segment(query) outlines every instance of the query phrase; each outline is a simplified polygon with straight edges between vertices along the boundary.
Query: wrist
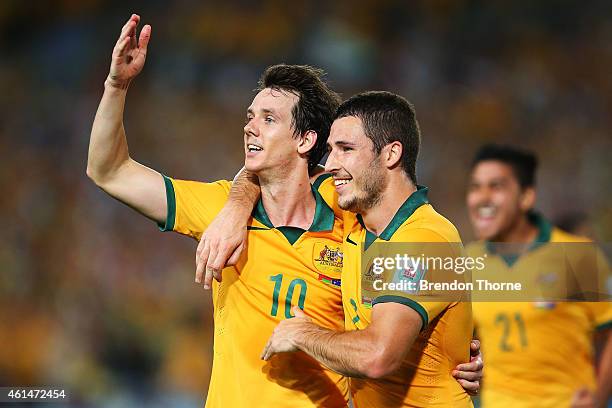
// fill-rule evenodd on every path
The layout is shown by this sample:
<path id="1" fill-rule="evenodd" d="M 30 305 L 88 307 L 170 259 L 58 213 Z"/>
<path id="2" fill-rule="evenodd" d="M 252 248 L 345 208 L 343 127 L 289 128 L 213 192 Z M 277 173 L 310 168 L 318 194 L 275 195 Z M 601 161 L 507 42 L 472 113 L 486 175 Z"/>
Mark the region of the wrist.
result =
<path id="1" fill-rule="evenodd" d="M 237 223 L 246 224 L 250 215 L 252 211 L 252 207 L 250 208 L 244 203 L 239 200 L 230 199 L 226 204 L 223 210 L 225 216 L 232 219 Z"/>
<path id="2" fill-rule="evenodd" d="M 104 83 L 105 88 L 108 88 L 122 90 L 127 90 L 131 81 L 130 80 L 124 81 L 122 81 L 114 79 L 109 75 L 106 79 Z"/>
<path id="3" fill-rule="evenodd" d="M 306 342 L 309 337 L 324 330 L 312 322 L 304 322 L 298 330 L 293 331 L 289 339 L 293 346 L 303 351 L 306 346 Z"/>

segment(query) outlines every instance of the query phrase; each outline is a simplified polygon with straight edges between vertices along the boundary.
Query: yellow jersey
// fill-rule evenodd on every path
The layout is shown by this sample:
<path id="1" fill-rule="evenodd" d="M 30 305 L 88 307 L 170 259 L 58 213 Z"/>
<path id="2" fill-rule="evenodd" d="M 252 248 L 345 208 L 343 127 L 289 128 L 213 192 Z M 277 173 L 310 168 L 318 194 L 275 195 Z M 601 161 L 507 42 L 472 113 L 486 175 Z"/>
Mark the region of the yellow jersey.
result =
<path id="1" fill-rule="evenodd" d="M 595 389 L 595 378 L 593 362 L 593 333 L 596 328 L 609 326 L 612 322 L 612 309 L 608 302 L 541 302 L 528 300 L 521 302 L 473 302 L 474 319 L 486 364 L 481 400 L 483 408 L 498 407 L 538 408 L 549 407 L 553 408 L 568 407 L 576 390 L 583 387 Z M 538 274 L 544 279 L 547 271 L 541 264 L 550 265 L 546 260 L 547 250 L 545 245 L 536 247 L 518 258 L 503 258 L 488 251 L 487 266 L 516 275 L 525 273 Z M 540 228 L 536 243 L 555 242 L 588 242 L 583 238 L 572 235 L 555 228 L 540 216 L 532 214 L 532 221 Z M 475 243 L 468 246 L 468 252 L 483 251 L 483 243 Z"/>
<path id="2" fill-rule="evenodd" d="M 473 328 L 470 302 L 417 302 L 408 293 L 401 296 L 383 296 L 372 299 L 365 299 L 362 292 L 362 275 L 361 270 L 362 252 L 374 242 L 416 243 L 427 242 L 460 243 L 461 239 L 457 230 L 448 220 L 436 212 L 427 200 L 427 188 L 420 187 L 402 205 L 382 234 L 378 237 L 366 229 L 360 217 L 350 212 L 344 212 L 345 233 L 344 248 L 344 267 L 342 273 L 342 293 L 345 317 L 345 330 L 360 330 L 368 326 L 371 321 L 372 306 L 384 302 L 398 302 L 415 310 L 422 317 L 422 329 L 398 371 L 380 380 L 350 378 L 350 387 L 355 408 L 384 407 L 472 407 L 472 402 L 466 392 L 451 374 L 456 365 L 468 361 Z M 320 190 L 327 201 L 336 206 L 337 196 L 325 184 L 333 186 L 332 179 L 327 179 Z"/>
<path id="3" fill-rule="evenodd" d="M 214 282 L 212 290 L 214 311 L 214 354 L 211 378 L 205 407 L 346 407 L 348 399 L 348 383 L 344 377 L 327 369 L 303 352 L 277 354 L 268 363 L 260 359 L 260 354 L 276 326 L 281 320 L 292 317 L 290 309 L 297 304 L 319 325 L 334 330 L 342 330 L 344 322 L 340 286 L 342 263 L 342 221 L 334 216 L 334 212 L 324 201 L 315 186 L 312 190 L 316 201 L 316 210 L 313 223 L 307 231 L 291 227 L 273 227 L 260 200 L 257 204 L 248 223 L 247 247 L 236 266 L 223 269 L 222 283 Z M 231 186 L 229 181 L 206 183 L 174 180 L 165 177 L 168 206 L 168 215 L 163 230 L 170 230 L 198 239 L 226 202 Z"/>

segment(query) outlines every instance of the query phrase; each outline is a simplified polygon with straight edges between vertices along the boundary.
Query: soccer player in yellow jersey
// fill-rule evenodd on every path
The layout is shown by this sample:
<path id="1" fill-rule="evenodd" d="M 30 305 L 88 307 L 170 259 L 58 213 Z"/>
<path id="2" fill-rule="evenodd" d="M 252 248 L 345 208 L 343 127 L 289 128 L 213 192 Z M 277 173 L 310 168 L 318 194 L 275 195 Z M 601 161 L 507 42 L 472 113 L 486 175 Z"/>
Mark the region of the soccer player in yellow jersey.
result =
<path id="1" fill-rule="evenodd" d="M 450 374 L 458 363 L 468 360 L 472 330 L 471 304 L 467 302 L 418 302 L 408 293 L 364 299 L 361 289 L 360 252 L 374 242 L 417 242 L 460 243 L 460 237 L 455 227 L 428 203 L 426 187 L 417 186 L 415 168 L 420 142 L 420 133 L 412 105 L 402 97 L 386 92 L 367 92 L 350 98 L 339 107 L 328 142 L 330 152 L 325 169 L 333 175 L 323 183 L 335 185 L 337 196 L 329 198 L 345 210 L 345 246 L 342 288 L 346 330 L 324 328 L 312 319 L 309 312 L 294 308 L 295 318 L 282 321 L 275 330 L 262 354 L 263 359 L 272 361 L 290 351 L 303 351 L 337 372 L 351 377 L 351 393 L 356 407 L 472 407 L 471 398 Z"/>
<path id="2" fill-rule="evenodd" d="M 482 407 L 605 407 L 612 385 L 612 337 L 609 332 L 612 325 L 612 309 L 608 302 L 524 302 L 474 302 L 473 307 L 474 318 L 487 362 L 487 369 L 482 396 Z M 471 221 L 477 236 L 484 241 L 471 245 L 475 249 L 489 242 L 526 244 L 556 242 L 586 242 L 585 238 L 568 234 L 554 227 L 540 215 L 533 211 L 536 196 L 535 185 L 536 157 L 531 153 L 507 146 L 488 145 L 477 153 L 473 162 L 467 197 L 467 204 Z M 539 263 L 544 262 L 546 245 L 532 245 L 531 249 L 519 257 L 501 256 L 488 252 L 488 265 L 518 273 L 523 270 L 537 274 Z M 594 373 L 593 338 L 597 330 L 605 343 L 598 374 Z"/>
<path id="3" fill-rule="evenodd" d="M 310 67 L 281 65 L 268 68 L 261 78 L 259 91 L 248 109 L 244 129 L 245 167 L 259 177 L 262 197 L 248 222 L 248 249 L 234 266 L 226 269 L 223 282 L 213 286 L 214 320 L 215 324 L 213 369 L 206 403 L 207 407 L 346 407 L 348 399 L 348 385 L 342 376 L 324 367 L 305 353 L 288 355 L 269 364 L 259 359 L 260 352 L 277 323 L 291 316 L 291 306 L 296 305 L 308 312 L 318 324 L 335 330 L 344 326 L 340 288 L 342 223 L 310 184 L 309 169 L 318 163 L 326 149 L 325 144 L 339 97 L 321 80 L 321 72 Z M 128 84 L 143 68 L 151 27 L 147 25 L 141 31 L 138 47 L 134 45 L 139 17 L 134 14 L 123 28 L 114 50 L 110 72 L 91 133 L 87 174 L 107 193 L 159 223 L 164 230 L 172 230 L 198 239 L 227 201 L 232 183 L 224 180 L 212 183 L 173 180 L 130 159 L 122 119 Z"/>

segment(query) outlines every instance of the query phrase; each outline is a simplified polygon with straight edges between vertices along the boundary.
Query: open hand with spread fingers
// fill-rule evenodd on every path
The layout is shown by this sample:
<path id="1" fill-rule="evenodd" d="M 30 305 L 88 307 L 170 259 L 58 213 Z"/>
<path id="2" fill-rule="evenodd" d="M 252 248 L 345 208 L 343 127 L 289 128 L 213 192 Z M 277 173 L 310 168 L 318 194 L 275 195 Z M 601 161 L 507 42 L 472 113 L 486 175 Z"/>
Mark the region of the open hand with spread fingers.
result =
<path id="1" fill-rule="evenodd" d="M 114 87 L 122 89 L 127 89 L 131 80 L 140 73 L 144 66 L 147 52 L 147 48 L 151 34 L 151 25 L 145 25 L 142 29 L 137 39 L 138 32 L 137 28 L 141 18 L 137 14 L 133 14 L 123 27 L 112 53 L 112 58 L 109 75 L 107 79 L 107 83 Z"/>

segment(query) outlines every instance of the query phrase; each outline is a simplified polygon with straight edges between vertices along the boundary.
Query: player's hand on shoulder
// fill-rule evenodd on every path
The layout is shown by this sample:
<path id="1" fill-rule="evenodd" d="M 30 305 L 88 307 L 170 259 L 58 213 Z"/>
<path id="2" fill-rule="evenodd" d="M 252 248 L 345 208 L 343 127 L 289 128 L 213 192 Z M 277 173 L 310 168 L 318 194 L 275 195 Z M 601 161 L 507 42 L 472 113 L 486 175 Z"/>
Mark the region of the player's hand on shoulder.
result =
<path id="1" fill-rule="evenodd" d="M 231 208 L 224 207 L 205 231 L 201 238 L 196 251 L 196 270 L 195 281 L 198 283 L 203 283 L 205 289 L 210 289 L 213 277 L 220 282 L 222 281 L 222 269 L 226 267 L 235 265 L 238 261 L 245 247 L 247 238 L 247 229 L 246 220 L 241 216 L 234 213 Z"/>
<path id="2" fill-rule="evenodd" d="M 140 21 L 140 16 L 133 14 L 123 27 L 113 50 L 110 70 L 107 82 L 110 85 L 117 88 L 126 89 L 132 79 L 139 74 L 144 65 L 146 57 L 148 44 L 151 34 L 151 25 L 145 25 L 138 36 L 138 31 L 137 27 Z"/>

